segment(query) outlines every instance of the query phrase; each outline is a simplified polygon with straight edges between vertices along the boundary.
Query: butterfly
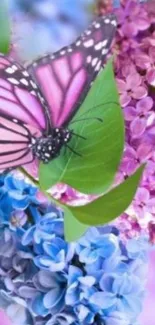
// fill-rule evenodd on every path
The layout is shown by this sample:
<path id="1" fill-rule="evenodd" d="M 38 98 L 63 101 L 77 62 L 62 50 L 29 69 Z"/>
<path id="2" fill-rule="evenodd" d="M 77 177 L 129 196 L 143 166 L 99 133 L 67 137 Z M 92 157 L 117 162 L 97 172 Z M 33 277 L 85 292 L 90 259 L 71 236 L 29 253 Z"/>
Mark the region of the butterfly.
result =
<path id="1" fill-rule="evenodd" d="M 0 170 L 4 171 L 31 163 L 36 159 L 45 163 L 49 162 L 60 155 L 62 148 L 67 146 L 74 134 L 73 130 L 70 130 L 69 124 L 80 107 L 88 92 L 92 83 L 101 69 L 109 51 L 117 27 L 116 18 L 112 13 L 105 16 L 98 17 L 80 37 L 72 44 L 53 54 L 47 55 L 38 59 L 25 67 L 23 67 L 8 56 L 0 55 Z"/>

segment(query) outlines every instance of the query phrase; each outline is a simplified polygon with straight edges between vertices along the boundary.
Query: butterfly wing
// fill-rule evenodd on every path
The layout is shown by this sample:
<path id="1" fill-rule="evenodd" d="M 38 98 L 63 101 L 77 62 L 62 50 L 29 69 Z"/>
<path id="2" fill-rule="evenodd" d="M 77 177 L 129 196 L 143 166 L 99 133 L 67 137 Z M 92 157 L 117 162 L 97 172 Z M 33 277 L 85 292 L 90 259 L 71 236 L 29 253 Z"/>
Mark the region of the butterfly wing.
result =
<path id="1" fill-rule="evenodd" d="M 40 136 L 40 131 L 30 126 L 25 124 L 17 119 L 8 116 L 4 114 L 0 114 L 0 171 L 3 171 L 21 166 L 31 163 L 35 158 L 31 149 L 32 141 L 34 135 L 34 139 L 35 138 Z"/>
<path id="2" fill-rule="evenodd" d="M 44 96 L 46 99 L 50 108 L 51 119 L 54 126 L 63 126 L 67 125 L 83 101 L 87 94 L 93 80 L 94 80 L 102 66 L 109 51 L 115 32 L 117 23 L 114 15 L 110 14 L 109 15 L 97 18 L 85 32 L 70 46 L 66 47 L 52 55 L 48 55 L 39 59 L 28 66 L 28 70 L 33 76 L 40 87 Z"/>
<path id="3" fill-rule="evenodd" d="M 26 70 L 13 60 L 6 56 L 0 55 L 0 171 L 3 171 L 21 166 L 25 166 L 34 161 L 35 157 L 31 148 L 33 138 L 40 137 L 44 131 L 47 131 L 48 118 L 46 114 L 46 106 L 45 102 L 42 98 L 42 95 L 38 87 Z"/>
<path id="4" fill-rule="evenodd" d="M 11 59 L 6 56 L 0 55 L 0 117 L 2 113 L 15 118 L 25 123 L 35 127 L 41 130 L 47 130 L 49 126 L 50 121 L 48 117 L 48 110 L 44 99 L 36 83 L 25 69 L 21 67 L 18 63 Z"/>

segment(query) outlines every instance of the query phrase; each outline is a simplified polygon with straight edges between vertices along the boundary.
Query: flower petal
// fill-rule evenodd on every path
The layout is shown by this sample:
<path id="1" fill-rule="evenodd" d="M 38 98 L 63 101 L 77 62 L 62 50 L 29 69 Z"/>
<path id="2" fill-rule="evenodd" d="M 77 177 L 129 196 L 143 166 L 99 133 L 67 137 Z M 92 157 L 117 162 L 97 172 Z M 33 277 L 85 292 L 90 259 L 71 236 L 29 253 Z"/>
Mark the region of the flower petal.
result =
<path id="1" fill-rule="evenodd" d="M 140 99 L 146 97 L 148 93 L 146 88 L 143 86 L 138 86 L 140 87 L 135 87 L 134 91 L 133 89 L 132 97 L 135 99 Z"/>

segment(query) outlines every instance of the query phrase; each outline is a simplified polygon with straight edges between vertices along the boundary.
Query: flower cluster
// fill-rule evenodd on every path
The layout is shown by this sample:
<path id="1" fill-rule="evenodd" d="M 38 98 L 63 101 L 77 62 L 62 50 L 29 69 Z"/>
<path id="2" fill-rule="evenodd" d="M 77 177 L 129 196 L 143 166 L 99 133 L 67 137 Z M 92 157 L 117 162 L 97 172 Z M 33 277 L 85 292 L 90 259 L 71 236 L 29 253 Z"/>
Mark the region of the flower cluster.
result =
<path id="1" fill-rule="evenodd" d="M 155 201 L 154 197 L 155 171 L 155 158 L 154 154 L 155 136 L 154 128 L 155 124 L 154 102 L 155 76 L 155 37 L 154 33 L 155 21 L 155 13 L 152 1 L 144 4 L 140 4 L 136 1 L 123 0 L 121 8 L 118 9 L 116 13 L 118 17 L 118 30 L 115 49 L 117 56 L 115 63 L 115 69 L 118 88 L 120 95 L 120 101 L 124 114 L 126 126 L 126 145 L 124 157 L 119 171 L 120 180 L 132 174 L 140 164 L 147 162 L 143 178 L 132 206 L 126 212 L 117 222 L 124 235 L 128 237 L 134 236 L 140 232 L 146 231 L 150 233 L 150 239 L 154 242 L 154 222 L 155 214 L 154 205 Z"/>
<path id="2" fill-rule="evenodd" d="M 141 311 L 145 287 L 145 282 L 147 267 L 147 254 L 149 246 L 146 236 L 141 237 L 137 240 L 131 239 L 124 244 L 120 238 L 118 228 L 110 226 L 89 229 L 85 235 L 77 242 L 68 243 L 64 240 L 63 217 L 62 211 L 53 206 L 48 201 L 39 200 L 39 194 L 36 188 L 21 179 L 16 179 L 11 174 L 5 177 L 1 176 L 0 181 L 1 208 L 0 215 L 0 308 L 4 309 L 7 314 L 14 324 L 19 325 L 84 325 L 88 324 L 99 325 L 103 324 L 110 325 L 134 325 Z"/>

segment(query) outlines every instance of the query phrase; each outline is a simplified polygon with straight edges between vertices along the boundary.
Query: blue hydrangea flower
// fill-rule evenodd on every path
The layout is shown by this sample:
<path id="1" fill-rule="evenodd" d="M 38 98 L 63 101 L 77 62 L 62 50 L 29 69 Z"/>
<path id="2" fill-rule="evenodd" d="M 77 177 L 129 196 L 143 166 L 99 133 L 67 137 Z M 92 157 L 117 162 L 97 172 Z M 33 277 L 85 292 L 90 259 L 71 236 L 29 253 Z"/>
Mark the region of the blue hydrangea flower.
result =
<path id="1" fill-rule="evenodd" d="M 20 289 L 20 295 L 24 298 L 31 298 L 30 306 L 34 314 L 44 316 L 48 315 L 50 310 L 50 313 L 54 315 L 60 312 L 64 309 L 65 303 L 65 295 L 67 282 L 65 274 L 61 273 L 56 273 L 54 274 L 48 271 L 39 271 L 33 278 L 33 287 L 26 285 L 21 286 Z"/>
<path id="2" fill-rule="evenodd" d="M 22 179 L 19 179 L 14 177 L 10 174 L 9 174 L 4 178 L 6 179 L 1 178 L 2 184 L 1 182 L 0 195 L 1 202 L 0 207 L 0 215 L 1 219 L 0 221 L 5 223 L 11 221 L 10 219 L 13 218 L 12 222 L 15 222 L 15 218 L 17 222 L 17 225 L 19 221 L 23 225 L 23 220 L 20 220 L 25 216 L 23 215 L 19 217 L 19 216 L 18 212 L 15 217 L 15 210 L 24 211 L 30 204 L 35 203 L 33 204 L 38 204 L 38 201 L 36 197 L 37 189 L 37 188 L 27 183 Z"/>
<path id="3" fill-rule="evenodd" d="M 81 271 L 78 267 L 72 266 L 70 266 L 68 272 L 68 286 L 67 288 L 65 300 L 67 305 L 72 306 L 76 306 L 74 305 L 85 299 L 88 299 L 95 290 L 95 288 L 93 287 L 96 281 L 96 280 L 94 277 L 85 275 L 85 277 L 83 274 L 82 269 Z"/>
<path id="4" fill-rule="evenodd" d="M 75 248 L 75 244 L 73 243 L 69 244 L 65 242 L 63 238 L 56 236 L 56 232 L 57 233 L 61 234 L 62 228 L 62 219 L 53 218 L 53 214 L 48 214 L 35 226 L 28 229 L 23 238 L 22 243 L 25 245 L 31 243 L 34 245 L 34 251 L 37 252 L 37 256 L 34 258 L 34 262 L 40 269 L 49 270 L 53 272 L 60 271 L 64 270 L 66 266 L 72 259 L 74 254 Z"/>
<path id="5" fill-rule="evenodd" d="M 100 281 L 100 287 L 102 291 L 95 292 L 90 298 L 90 302 L 98 307 L 102 310 L 112 309 L 123 313 L 127 315 L 135 314 L 135 313 L 139 314 L 141 310 L 141 302 L 142 292 L 141 288 L 140 281 L 134 274 L 130 275 L 125 273 L 121 275 L 104 275 Z"/>
<path id="6" fill-rule="evenodd" d="M 79 256 L 79 258 L 80 262 L 84 263 L 91 264 L 95 262 L 100 258 L 101 258 L 105 259 L 110 257 L 115 251 L 119 249 L 117 237 L 115 236 L 111 233 L 106 234 L 102 234 L 95 228 L 91 228 L 91 229 L 87 231 L 86 235 L 80 239 L 76 247 L 76 250 Z"/>
<path id="7" fill-rule="evenodd" d="M 64 239 L 63 216 L 61 211 L 47 202 L 44 206 L 36 197 L 37 189 L 21 180 L 17 180 L 11 175 L 0 177 L 0 197 L 10 205 L 10 215 L 0 214 L 0 308 L 4 308 L 13 321 L 18 325 L 89 325 L 135 325 L 141 311 L 145 287 L 147 267 L 147 258 L 149 247 L 147 239 L 143 236 L 137 239 L 133 239 L 123 243 L 116 228 L 111 226 L 92 228 L 76 243 L 68 244 Z M 4 212 L 5 205 L 0 207 Z"/>

